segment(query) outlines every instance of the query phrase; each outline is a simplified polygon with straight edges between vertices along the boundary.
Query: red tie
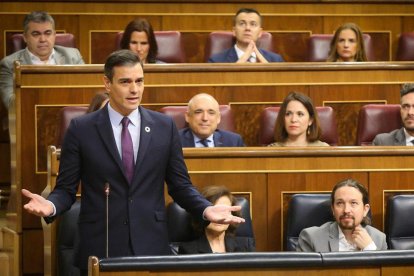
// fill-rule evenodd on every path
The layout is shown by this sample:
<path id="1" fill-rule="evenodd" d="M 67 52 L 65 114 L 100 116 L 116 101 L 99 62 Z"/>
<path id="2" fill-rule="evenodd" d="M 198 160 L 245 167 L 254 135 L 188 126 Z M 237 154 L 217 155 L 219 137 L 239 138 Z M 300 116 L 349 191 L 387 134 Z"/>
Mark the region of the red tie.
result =
<path id="1" fill-rule="evenodd" d="M 133 145 L 130 133 L 128 129 L 128 124 L 129 126 L 130 121 L 128 117 L 124 117 L 121 122 L 122 124 L 121 142 L 122 154 L 122 160 L 126 175 L 129 181 L 130 184 L 131 182 L 133 177 L 134 171 L 134 154 Z"/>

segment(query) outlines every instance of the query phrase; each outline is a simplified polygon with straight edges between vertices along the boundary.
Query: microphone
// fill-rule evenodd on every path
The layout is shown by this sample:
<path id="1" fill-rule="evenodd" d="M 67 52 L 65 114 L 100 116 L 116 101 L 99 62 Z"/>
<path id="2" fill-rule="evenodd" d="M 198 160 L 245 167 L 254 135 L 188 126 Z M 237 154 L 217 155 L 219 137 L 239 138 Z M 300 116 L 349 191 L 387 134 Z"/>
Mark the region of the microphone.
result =
<path id="1" fill-rule="evenodd" d="M 109 256 L 109 250 L 108 246 L 109 242 L 109 202 L 110 186 L 108 182 L 106 182 L 104 186 L 104 190 L 106 198 L 106 258 L 110 257 Z"/>

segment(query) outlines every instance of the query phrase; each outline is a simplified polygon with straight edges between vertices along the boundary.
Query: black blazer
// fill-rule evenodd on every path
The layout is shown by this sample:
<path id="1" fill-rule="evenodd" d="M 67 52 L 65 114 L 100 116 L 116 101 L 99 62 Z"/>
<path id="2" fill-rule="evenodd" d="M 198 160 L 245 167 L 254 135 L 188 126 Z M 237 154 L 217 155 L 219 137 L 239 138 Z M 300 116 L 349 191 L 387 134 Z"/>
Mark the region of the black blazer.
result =
<path id="1" fill-rule="evenodd" d="M 255 242 L 254 238 L 246 237 L 241 237 L 226 235 L 225 238 L 225 242 L 226 252 L 255 252 Z M 182 242 L 179 247 L 179 251 L 178 254 L 194 254 L 213 253 L 209 243 L 205 235 L 202 235 L 200 238 L 189 242 Z"/>
<path id="2" fill-rule="evenodd" d="M 244 147 L 245 145 L 243 141 L 241 136 L 238 134 L 233 132 L 216 129 L 213 136 L 215 147 Z M 189 127 L 179 130 L 179 134 L 181 141 L 183 147 L 195 147 L 193 134 L 190 128 L 187 128 Z"/>
<path id="3" fill-rule="evenodd" d="M 136 255 L 157 255 L 172 254 L 169 246 L 164 195 L 164 183 L 167 182 L 169 194 L 182 206 L 201 220 L 203 212 L 211 203 L 202 197 L 191 183 L 183 157 L 178 132 L 171 118 L 163 114 L 139 107 L 141 118 L 140 143 L 132 184 L 128 182 L 116 144 L 108 113 L 108 106 L 101 110 L 73 119 L 66 133 L 62 147 L 59 173 L 56 186 L 48 198 L 56 205 L 56 216 L 70 208 L 75 200 L 79 181 L 81 181 L 81 207 L 78 224 L 79 232 L 79 246 L 75 258 L 79 268 L 87 269 L 88 256 L 93 255 L 101 258 L 105 257 L 106 241 L 106 197 L 104 191 L 105 182 L 110 184 L 109 205 L 109 257 L 128 256 L 131 251 Z M 55 217 L 44 219 L 50 223 Z"/>

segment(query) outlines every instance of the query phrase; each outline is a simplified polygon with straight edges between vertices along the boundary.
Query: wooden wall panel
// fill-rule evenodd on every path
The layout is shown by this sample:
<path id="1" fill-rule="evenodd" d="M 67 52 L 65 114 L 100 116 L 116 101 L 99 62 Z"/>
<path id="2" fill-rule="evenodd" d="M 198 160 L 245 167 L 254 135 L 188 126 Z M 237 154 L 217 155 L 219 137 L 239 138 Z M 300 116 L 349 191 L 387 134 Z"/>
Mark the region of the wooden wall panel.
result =
<path id="1" fill-rule="evenodd" d="M 371 173 L 369 179 L 369 189 L 371 209 L 373 210 L 373 217 L 374 225 L 380 229 L 384 230 L 384 224 L 386 205 L 386 201 L 390 195 L 397 194 L 404 194 L 408 193 L 412 194 L 414 189 L 412 182 L 414 175 L 413 171 L 405 172 L 400 172 L 379 172 Z"/>
<path id="2" fill-rule="evenodd" d="M 371 37 L 373 44 L 372 42 L 375 58 L 375 60 L 380 61 L 391 61 L 392 59 L 392 50 L 391 52 L 392 46 L 391 33 L 387 31 L 388 32 L 367 32 Z"/>

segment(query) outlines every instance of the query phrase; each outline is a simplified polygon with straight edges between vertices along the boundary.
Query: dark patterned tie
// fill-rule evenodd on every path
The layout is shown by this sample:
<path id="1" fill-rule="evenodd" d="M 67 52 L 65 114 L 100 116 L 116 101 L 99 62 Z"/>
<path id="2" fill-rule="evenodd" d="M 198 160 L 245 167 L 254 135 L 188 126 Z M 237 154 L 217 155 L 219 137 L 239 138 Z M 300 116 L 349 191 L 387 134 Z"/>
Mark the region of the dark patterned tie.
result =
<path id="1" fill-rule="evenodd" d="M 130 121 L 128 117 L 124 117 L 121 122 L 122 124 L 121 142 L 122 152 L 122 157 L 123 165 L 130 184 L 131 182 L 133 177 L 134 171 L 134 154 L 133 145 L 130 133 L 128 129 L 128 124 L 129 126 Z"/>
<path id="2" fill-rule="evenodd" d="M 200 143 L 205 147 L 209 147 L 208 142 L 210 141 L 207 139 L 203 139 L 198 141 Z"/>

